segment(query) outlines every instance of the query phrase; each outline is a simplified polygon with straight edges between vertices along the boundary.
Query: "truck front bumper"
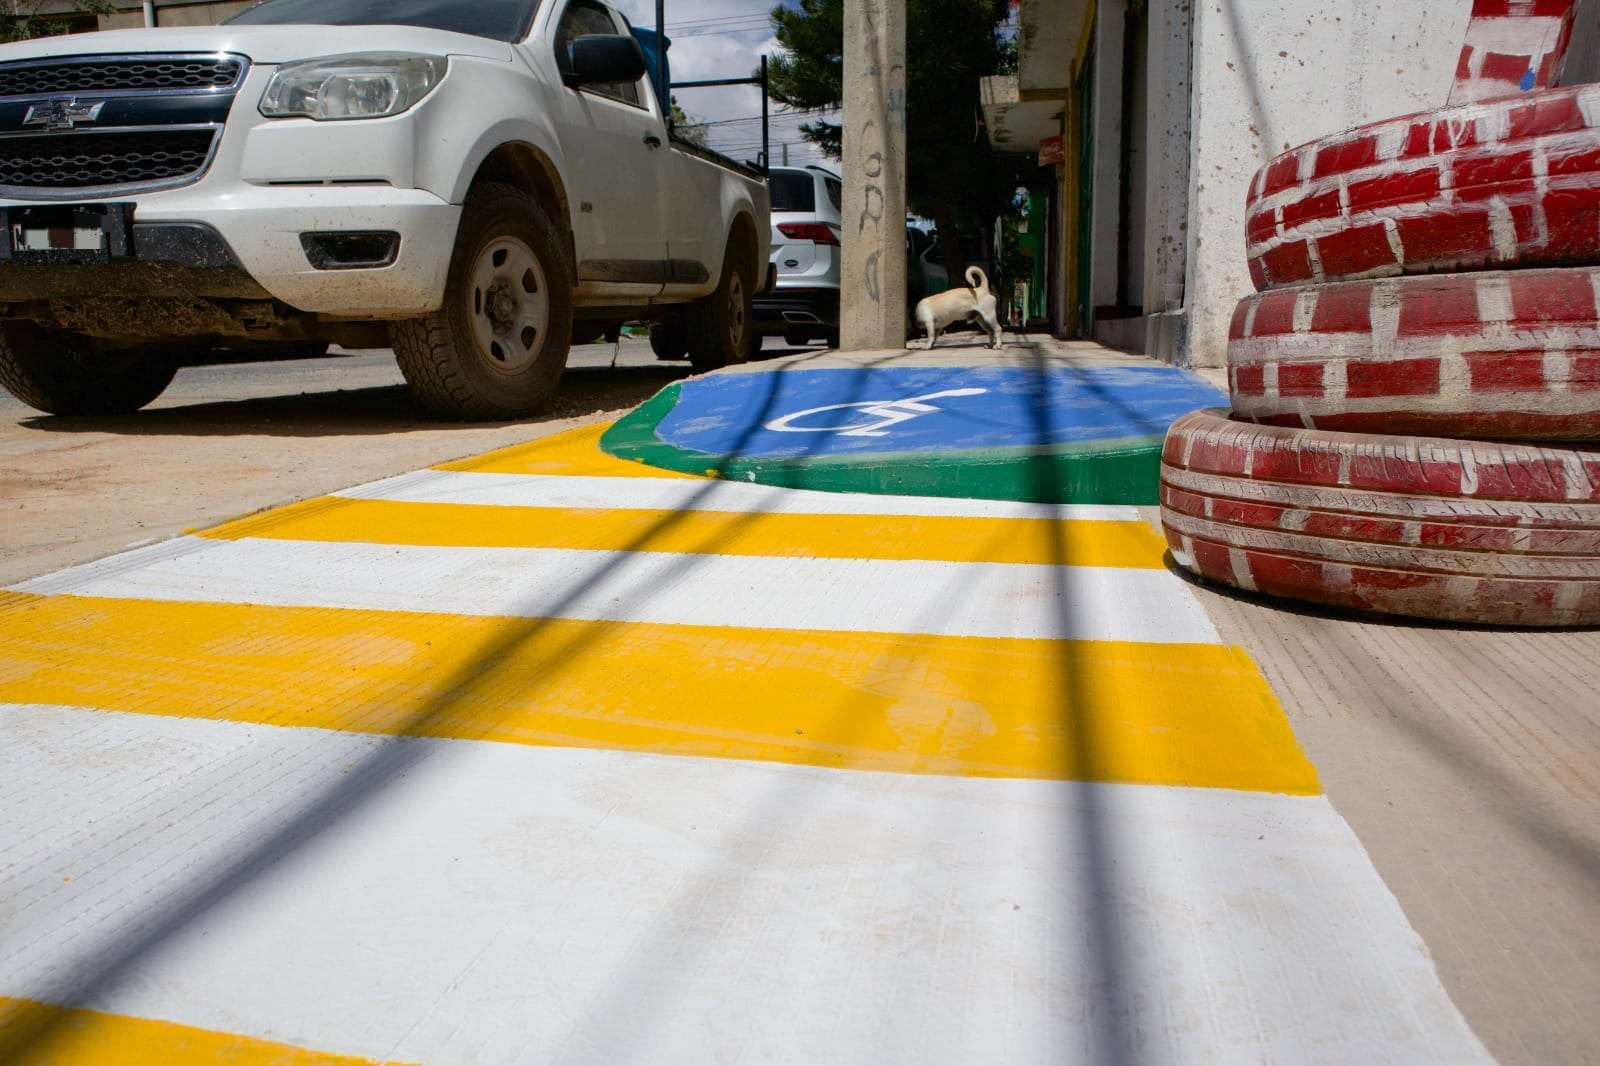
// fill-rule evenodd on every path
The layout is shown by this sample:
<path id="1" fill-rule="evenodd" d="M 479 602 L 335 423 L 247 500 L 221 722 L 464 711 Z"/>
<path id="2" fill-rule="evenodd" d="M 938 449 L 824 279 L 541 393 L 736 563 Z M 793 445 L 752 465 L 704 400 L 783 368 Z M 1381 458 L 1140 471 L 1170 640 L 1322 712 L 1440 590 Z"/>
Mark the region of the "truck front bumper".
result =
<path id="1" fill-rule="evenodd" d="M 86 207 L 83 203 L 0 202 L 7 215 L 6 239 L 0 242 L 0 303 L 77 296 L 183 295 L 206 298 L 273 298 L 299 311 L 356 319 L 411 317 L 435 310 L 442 304 L 448 264 L 461 209 L 425 191 L 374 185 L 263 186 L 232 182 L 223 192 L 202 193 L 200 186 L 109 201 L 106 208 L 129 218 L 127 240 L 93 263 L 81 255 L 26 250 L 9 239 L 31 220 Z"/>

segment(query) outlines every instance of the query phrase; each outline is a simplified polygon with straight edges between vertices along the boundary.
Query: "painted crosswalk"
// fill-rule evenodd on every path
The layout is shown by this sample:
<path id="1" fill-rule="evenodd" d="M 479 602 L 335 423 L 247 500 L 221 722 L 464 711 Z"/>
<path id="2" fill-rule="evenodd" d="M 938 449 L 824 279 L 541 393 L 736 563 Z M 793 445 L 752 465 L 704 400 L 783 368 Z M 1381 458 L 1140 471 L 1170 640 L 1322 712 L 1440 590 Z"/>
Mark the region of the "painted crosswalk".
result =
<path id="1" fill-rule="evenodd" d="M 1481 1062 L 1488 1058 L 1440 987 L 1425 950 L 1318 783 L 1270 691 L 1245 652 L 1224 645 L 1133 509 L 818 494 L 673 476 L 603 456 L 588 430 L 283 508 L 0 591 L 0 1061 L 213 1061 L 222 1047 L 242 1061 L 564 1062 Z"/>

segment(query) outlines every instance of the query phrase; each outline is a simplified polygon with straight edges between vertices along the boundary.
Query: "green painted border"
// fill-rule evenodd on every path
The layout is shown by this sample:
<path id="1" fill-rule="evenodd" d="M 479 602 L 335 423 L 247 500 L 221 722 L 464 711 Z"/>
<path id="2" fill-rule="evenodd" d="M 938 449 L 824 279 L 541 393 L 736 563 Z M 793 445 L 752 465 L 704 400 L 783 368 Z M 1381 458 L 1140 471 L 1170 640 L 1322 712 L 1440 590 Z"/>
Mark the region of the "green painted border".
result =
<path id="1" fill-rule="evenodd" d="M 854 457 L 822 456 L 796 458 L 731 458 L 675 447 L 658 438 L 657 427 L 679 402 L 680 383 L 673 383 L 621 419 L 601 436 L 601 448 L 612 456 L 671 471 L 778 486 L 826 491 L 987 499 L 1049 503 L 1156 505 L 1159 500 L 1159 466 L 1164 434 L 1036 449 L 986 449 L 940 452 L 875 453 Z"/>

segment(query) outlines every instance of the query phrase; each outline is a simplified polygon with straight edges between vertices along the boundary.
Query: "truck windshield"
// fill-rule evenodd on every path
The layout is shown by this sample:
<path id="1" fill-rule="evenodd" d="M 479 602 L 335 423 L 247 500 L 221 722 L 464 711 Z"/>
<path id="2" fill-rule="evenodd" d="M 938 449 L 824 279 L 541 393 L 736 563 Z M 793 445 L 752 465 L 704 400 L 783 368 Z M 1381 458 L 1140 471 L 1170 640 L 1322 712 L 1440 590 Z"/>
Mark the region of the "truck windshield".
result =
<path id="1" fill-rule="evenodd" d="M 520 41 L 526 34 L 540 0 L 334 0 L 266 0 L 226 20 L 226 24 L 247 25 L 401 25 L 439 29 L 509 42 Z"/>

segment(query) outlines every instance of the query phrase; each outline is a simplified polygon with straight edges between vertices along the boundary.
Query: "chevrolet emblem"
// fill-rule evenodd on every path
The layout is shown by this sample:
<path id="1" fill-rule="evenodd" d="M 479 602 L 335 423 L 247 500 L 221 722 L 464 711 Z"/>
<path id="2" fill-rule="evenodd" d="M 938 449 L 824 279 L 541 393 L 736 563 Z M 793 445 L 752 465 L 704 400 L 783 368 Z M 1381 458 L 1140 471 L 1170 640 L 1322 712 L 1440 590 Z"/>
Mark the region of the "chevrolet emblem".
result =
<path id="1" fill-rule="evenodd" d="M 97 120 L 106 102 L 81 103 L 74 97 L 53 98 L 46 103 L 31 105 L 24 118 L 24 125 L 42 125 L 46 130 L 53 131 L 72 130 L 77 123 L 91 123 Z"/>

